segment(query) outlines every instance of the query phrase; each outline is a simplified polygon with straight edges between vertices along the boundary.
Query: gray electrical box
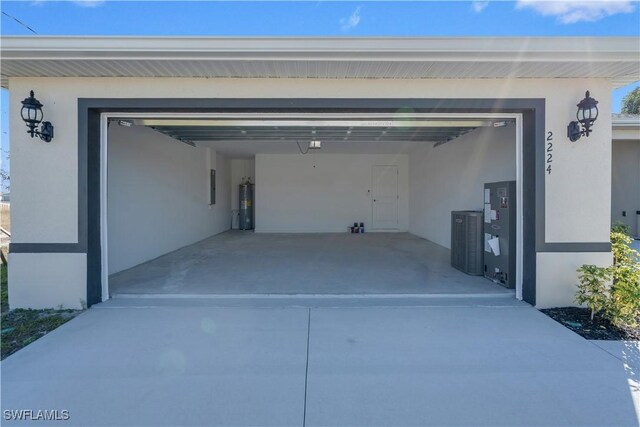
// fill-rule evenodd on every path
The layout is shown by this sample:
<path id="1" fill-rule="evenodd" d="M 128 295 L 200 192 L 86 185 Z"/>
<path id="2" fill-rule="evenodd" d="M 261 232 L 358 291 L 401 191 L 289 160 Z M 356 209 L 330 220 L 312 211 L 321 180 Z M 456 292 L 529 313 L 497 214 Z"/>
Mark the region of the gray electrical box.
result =
<path id="1" fill-rule="evenodd" d="M 504 182 L 488 183 L 484 185 L 484 276 L 510 289 L 515 289 L 516 255 L 516 181 L 505 181 Z"/>
<path id="2" fill-rule="evenodd" d="M 483 242 L 482 238 L 483 226 L 483 213 L 476 211 L 451 211 L 451 266 L 471 275 L 483 275 Z"/>

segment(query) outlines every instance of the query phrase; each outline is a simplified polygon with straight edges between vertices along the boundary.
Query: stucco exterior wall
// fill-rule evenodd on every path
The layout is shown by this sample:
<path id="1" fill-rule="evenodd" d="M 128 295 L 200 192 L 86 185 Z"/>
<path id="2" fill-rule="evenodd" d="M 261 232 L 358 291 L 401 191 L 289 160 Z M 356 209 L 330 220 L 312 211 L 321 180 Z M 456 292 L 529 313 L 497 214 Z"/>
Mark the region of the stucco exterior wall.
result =
<path id="1" fill-rule="evenodd" d="M 576 306 L 575 295 L 577 289 L 577 269 L 584 264 L 591 264 L 603 267 L 611 265 L 613 260 L 612 253 L 591 252 L 587 253 L 575 252 L 565 253 L 537 253 L 536 284 L 536 307 L 541 308 L 548 308 L 568 306 Z"/>
<path id="2" fill-rule="evenodd" d="M 410 154 L 410 232 L 450 249 L 451 231 L 451 219 L 450 212 L 454 210 L 483 210 L 484 183 L 516 180 L 516 141 L 515 124 L 504 128 L 481 128 L 453 140 L 437 147 L 427 143 Z"/>
<path id="3" fill-rule="evenodd" d="M 208 148 L 192 147 L 143 126 L 123 127 L 112 122 L 108 131 L 108 252 L 109 274 L 121 271 L 228 229 L 230 225 L 230 172 L 229 161 Z M 209 169 L 216 169 L 216 205 L 209 205 Z"/>
<path id="4" fill-rule="evenodd" d="M 302 156 L 298 154 L 289 155 L 271 154 L 257 154 L 256 159 L 256 232 L 346 232 L 348 226 L 356 222 L 365 222 L 365 228 L 372 232 L 372 166 L 377 165 L 398 165 L 398 231 L 408 231 L 408 156 L 404 154 L 373 155 L 369 154 L 319 154 Z"/>
<path id="5" fill-rule="evenodd" d="M 81 309 L 86 307 L 86 275 L 87 269 L 86 254 L 70 253 L 22 253 L 9 255 L 9 262 L 11 267 L 9 271 L 9 308 L 31 308 L 36 309 L 64 307 L 63 308 Z"/>
<path id="6" fill-rule="evenodd" d="M 546 131 L 554 133 L 553 172 L 545 178 L 545 195 L 546 241 L 551 242 L 607 242 L 610 222 L 611 180 L 611 153 L 610 82 L 605 79 L 559 79 L 379 80 L 270 79 L 69 78 L 10 78 L 9 83 L 11 94 L 12 179 L 13 241 L 17 243 L 60 243 L 77 241 L 78 147 L 77 98 L 225 98 L 326 98 L 546 98 Z M 45 118 L 56 126 L 56 138 L 49 144 L 29 138 L 19 116 L 20 102 L 31 89 L 35 90 L 37 98 L 44 103 Z M 566 124 L 575 118 L 576 104 L 588 89 L 600 102 L 600 116 L 591 136 L 571 144 L 566 138 Z M 17 253 L 11 255 L 13 266 L 10 272 L 10 289 L 37 287 L 43 276 L 32 268 L 22 272 L 23 260 L 33 255 Z M 60 285 L 47 301 L 54 306 L 64 301 L 86 297 L 76 287 Z M 539 258 L 538 269 L 545 271 L 550 260 L 562 254 L 551 253 Z M 70 273 L 76 282 L 85 280 L 85 271 L 79 268 Z M 574 286 L 574 281 L 566 278 L 557 282 L 558 288 Z M 59 277 L 50 277 L 59 284 Z"/>
<path id="7" fill-rule="evenodd" d="M 640 211 L 640 132 L 636 131 L 635 134 L 636 139 L 620 140 L 613 140 L 612 145 L 612 218 L 613 223 L 620 222 L 629 226 L 633 235 L 636 236 L 640 235 L 640 229 L 638 229 L 638 216 L 635 212 Z M 626 212 L 626 216 L 623 216 L 623 212 Z"/>

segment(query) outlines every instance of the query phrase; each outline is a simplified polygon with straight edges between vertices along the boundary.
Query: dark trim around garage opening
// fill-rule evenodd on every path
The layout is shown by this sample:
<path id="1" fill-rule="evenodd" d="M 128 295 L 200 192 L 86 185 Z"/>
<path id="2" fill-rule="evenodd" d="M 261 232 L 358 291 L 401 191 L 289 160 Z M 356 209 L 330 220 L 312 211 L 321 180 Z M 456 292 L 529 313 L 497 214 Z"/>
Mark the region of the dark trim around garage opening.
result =
<path id="1" fill-rule="evenodd" d="M 610 246 L 609 242 L 583 243 L 546 243 L 545 238 L 545 187 L 544 164 L 545 136 L 545 99 L 443 99 L 333 98 L 203 99 L 146 98 L 142 99 L 82 99 L 78 103 L 78 243 L 13 243 L 10 250 L 15 253 L 87 253 L 87 300 L 89 305 L 102 301 L 101 269 L 100 166 L 101 140 L 100 113 L 134 113 L 173 112 L 177 113 L 220 112 L 270 112 L 274 113 L 309 112 L 352 112 L 385 113 L 401 110 L 422 113 L 522 113 L 523 120 L 523 300 L 535 305 L 536 298 L 535 285 L 537 252 L 609 252 Z"/>
<path id="2" fill-rule="evenodd" d="M 10 248 L 9 252 L 14 253 L 87 253 L 83 246 L 77 243 L 10 243 Z"/>

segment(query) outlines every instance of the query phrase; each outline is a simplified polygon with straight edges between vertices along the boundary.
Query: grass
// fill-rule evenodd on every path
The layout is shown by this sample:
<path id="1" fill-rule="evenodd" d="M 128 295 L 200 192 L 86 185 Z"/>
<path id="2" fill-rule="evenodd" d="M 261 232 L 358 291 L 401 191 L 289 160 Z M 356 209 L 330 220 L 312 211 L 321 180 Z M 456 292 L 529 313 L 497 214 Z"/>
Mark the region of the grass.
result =
<path id="1" fill-rule="evenodd" d="M 0 313 L 2 314 L 6 313 L 9 309 L 8 300 L 8 266 L 0 264 Z"/>
<path id="2" fill-rule="evenodd" d="M 48 309 L 42 310 L 20 309 L 10 311 L 2 316 L 2 339 L 0 344 L 1 348 L 1 359 L 5 358 L 50 332 L 68 321 L 78 314 L 78 310 L 60 310 Z"/>
<path id="3" fill-rule="evenodd" d="M 44 309 L 40 310 L 26 309 L 19 309 L 9 310 L 8 299 L 8 294 L 7 265 L 0 265 L 1 319 L 0 359 L 4 359 L 24 347 L 50 332 L 73 318 L 81 312 L 79 310 L 59 309 Z"/>

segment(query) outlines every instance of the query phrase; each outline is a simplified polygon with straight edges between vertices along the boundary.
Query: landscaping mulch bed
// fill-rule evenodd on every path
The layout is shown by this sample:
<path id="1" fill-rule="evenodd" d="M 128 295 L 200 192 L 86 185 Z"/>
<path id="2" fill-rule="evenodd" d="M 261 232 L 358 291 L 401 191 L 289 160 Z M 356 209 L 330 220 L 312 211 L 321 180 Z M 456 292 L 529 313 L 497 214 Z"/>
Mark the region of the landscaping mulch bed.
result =
<path id="1" fill-rule="evenodd" d="M 1 322 L 0 358 L 3 359 L 60 326 L 73 318 L 81 312 L 81 310 L 55 310 L 53 309 L 45 310 L 14 309 L 2 315 Z"/>
<path id="2" fill-rule="evenodd" d="M 640 340 L 640 327 L 625 329 L 619 328 L 613 325 L 607 320 L 597 315 L 595 316 L 593 322 L 590 318 L 590 310 L 585 308 L 567 307 L 544 309 L 540 311 L 564 326 L 585 338 L 591 340 Z"/>

